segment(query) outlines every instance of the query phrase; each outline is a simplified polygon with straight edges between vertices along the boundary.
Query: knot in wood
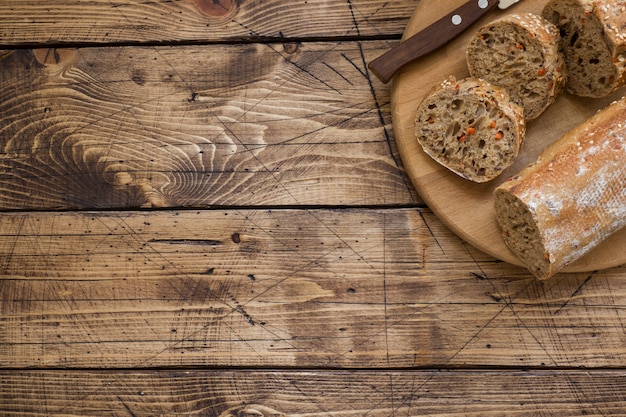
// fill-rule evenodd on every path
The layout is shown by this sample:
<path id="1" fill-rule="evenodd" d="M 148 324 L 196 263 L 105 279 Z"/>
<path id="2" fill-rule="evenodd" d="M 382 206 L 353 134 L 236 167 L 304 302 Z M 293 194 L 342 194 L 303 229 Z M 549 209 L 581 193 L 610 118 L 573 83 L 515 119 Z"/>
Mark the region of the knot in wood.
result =
<path id="1" fill-rule="evenodd" d="M 298 42 L 285 42 L 287 43 L 283 43 L 283 49 L 285 53 L 289 54 L 293 54 L 299 51 L 300 49 L 300 43 Z"/>
<path id="2" fill-rule="evenodd" d="M 130 184 L 133 180 L 133 178 L 131 174 L 127 172 L 121 171 L 114 173 L 113 181 L 113 185 L 120 186 L 122 186 Z"/>
<path id="3" fill-rule="evenodd" d="M 219 417 L 285 417 L 287 416 L 283 413 L 266 406 L 258 405 L 241 405 L 243 406 L 234 407 L 227 410 L 221 413 Z"/>
<path id="4" fill-rule="evenodd" d="M 33 54 L 38 63 L 46 67 L 69 67 L 74 63 L 76 56 L 76 50 L 71 48 L 47 48 L 43 49 L 34 49 Z"/>
<path id="5" fill-rule="evenodd" d="M 236 0 L 194 0 L 194 2 L 201 12 L 206 15 L 212 17 L 222 17 L 226 16 L 230 14 L 235 10 L 236 6 Z"/>

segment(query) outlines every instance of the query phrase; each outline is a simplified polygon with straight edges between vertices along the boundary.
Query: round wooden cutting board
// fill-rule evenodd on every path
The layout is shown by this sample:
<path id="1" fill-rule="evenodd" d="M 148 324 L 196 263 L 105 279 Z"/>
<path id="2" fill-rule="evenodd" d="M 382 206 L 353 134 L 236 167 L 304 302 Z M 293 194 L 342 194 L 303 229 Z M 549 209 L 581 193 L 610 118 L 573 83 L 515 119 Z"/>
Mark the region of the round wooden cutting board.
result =
<path id="1" fill-rule="evenodd" d="M 457 176 L 435 162 L 423 153 L 414 135 L 414 113 L 421 100 L 435 85 L 451 75 L 460 79 L 469 75 L 465 59 L 466 46 L 470 38 L 480 26 L 507 13 L 533 12 L 539 15 L 547 0 L 524 0 L 504 11 L 496 9 L 444 47 L 406 66 L 394 76 L 391 94 L 391 101 L 393 128 L 401 157 L 407 173 L 420 195 L 437 216 L 458 236 L 482 251 L 498 259 L 517 265 L 523 265 L 505 245 L 496 222 L 492 196 L 493 189 L 535 159 L 545 147 L 604 107 L 624 94 L 623 89 L 603 99 L 584 99 L 563 93 L 552 106 L 538 118 L 528 123 L 524 148 L 517 161 L 498 178 L 486 184 L 476 184 Z M 626 263 L 626 229 L 612 236 L 588 254 L 566 268 L 565 272 L 583 272 L 607 268 Z M 409 37 L 460 5 L 462 0 L 421 0 L 405 30 L 404 38 Z"/>

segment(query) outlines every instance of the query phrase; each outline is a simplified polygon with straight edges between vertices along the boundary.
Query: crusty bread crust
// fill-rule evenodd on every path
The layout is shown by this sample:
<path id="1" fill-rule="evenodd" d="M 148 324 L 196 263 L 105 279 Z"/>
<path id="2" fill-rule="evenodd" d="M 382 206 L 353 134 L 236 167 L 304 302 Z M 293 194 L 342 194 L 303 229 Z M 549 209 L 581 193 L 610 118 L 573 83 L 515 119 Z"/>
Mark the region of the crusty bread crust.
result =
<path id="1" fill-rule="evenodd" d="M 543 9 L 542 16 L 558 27 L 561 35 L 560 48 L 564 54 L 568 75 L 567 90 L 572 94 L 589 97 L 603 97 L 614 91 L 626 82 L 626 1 L 620 0 L 550 0 Z"/>
<path id="2" fill-rule="evenodd" d="M 512 164 L 519 153 L 525 133 L 525 124 L 522 108 L 511 101 L 506 91 L 483 80 L 468 78 L 457 81 L 453 76 L 438 85 L 426 96 L 417 109 L 415 122 L 417 139 L 425 153 L 439 163 L 453 172 L 469 180 L 480 183 L 489 181 L 501 174 L 503 170 Z"/>
<path id="3" fill-rule="evenodd" d="M 512 100 L 523 107 L 525 118 L 527 122 L 536 118 L 547 108 L 564 89 L 566 79 L 564 58 L 559 51 L 559 32 L 557 27 L 542 17 L 531 13 L 521 13 L 508 15 L 487 24 L 479 29 L 469 42 L 466 55 L 469 72 L 472 77 L 484 79 L 507 90 Z"/>
<path id="4" fill-rule="evenodd" d="M 532 273 L 541 279 L 546 279 L 585 254 L 615 232 L 626 226 L 626 97 L 609 106 L 564 136 L 545 150 L 536 162 L 523 169 L 519 174 L 496 188 L 494 192 L 496 217 L 502 231 L 505 243 L 524 263 Z"/>

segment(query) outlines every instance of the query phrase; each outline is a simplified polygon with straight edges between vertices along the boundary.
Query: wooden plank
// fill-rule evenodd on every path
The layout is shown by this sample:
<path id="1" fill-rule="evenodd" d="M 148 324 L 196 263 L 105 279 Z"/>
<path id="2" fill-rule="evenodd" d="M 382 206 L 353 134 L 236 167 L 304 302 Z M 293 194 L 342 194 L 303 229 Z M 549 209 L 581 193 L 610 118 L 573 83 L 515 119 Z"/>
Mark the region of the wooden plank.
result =
<path id="1" fill-rule="evenodd" d="M 280 0 L 258 1 L 212 0 L 144 1 L 116 0 L 58 0 L 43 3 L 36 0 L 5 0 L 0 3 L 0 45 L 25 45 L 73 43 L 184 42 L 204 42 L 294 38 L 387 37 L 401 35 L 419 0 L 338 0 L 330 1 L 314 0 L 286 3 Z"/>
<path id="2" fill-rule="evenodd" d="M 626 405 L 626 377 L 623 371 L 500 371 L 480 372 L 476 371 L 348 372 L 319 371 L 297 372 L 269 371 L 212 371 L 180 370 L 176 371 L 83 372 L 21 371 L 0 373 L 0 412 L 4 416 L 150 416 L 275 417 L 298 416 L 397 416 L 418 415 L 441 416 L 506 416 L 528 417 L 540 415 L 578 415 L 595 416 L 622 415 Z"/>
<path id="3" fill-rule="evenodd" d="M 2 214 L 0 222 L 0 367 L 138 368 L 180 366 L 323 367 L 374 368 L 494 366 L 623 367 L 626 363 L 626 269 L 618 268 L 586 274 L 562 274 L 546 282 L 537 281 L 523 269 L 493 260 L 456 238 L 427 210 L 405 209 L 293 210 L 217 210 L 201 211 L 24 213 Z"/>
<path id="4" fill-rule="evenodd" d="M 370 76 L 365 63 L 384 47 L 384 42 L 338 42 L 330 43 L 236 45 L 14 50 L 5 55 L 0 68 L 0 113 L 4 118 L 0 130 L 0 209 L 114 208 L 236 205 L 342 205 L 411 204 L 419 201 L 401 166 L 394 143 L 389 112 L 389 90 Z"/>

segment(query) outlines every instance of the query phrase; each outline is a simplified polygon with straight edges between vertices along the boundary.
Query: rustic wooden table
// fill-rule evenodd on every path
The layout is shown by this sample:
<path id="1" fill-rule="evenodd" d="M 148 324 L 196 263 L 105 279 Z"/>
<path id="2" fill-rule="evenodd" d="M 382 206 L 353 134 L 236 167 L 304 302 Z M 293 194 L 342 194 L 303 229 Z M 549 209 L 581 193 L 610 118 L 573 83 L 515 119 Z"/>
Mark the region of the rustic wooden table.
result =
<path id="1" fill-rule="evenodd" d="M 395 144 L 390 115 L 390 87 L 373 78 L 365 64 L 398 42 L 418 0 L 311 0 L 306 1 L 146 0 L 5 0 L 0 3 L 0 319 L 0 416 L 200 416 L 274 417 L 279 416 L 533 415 L 625 415 L 626 403 L 626 268 L 560 275 L 541 283 L 523 269 L 489 258 L 450 232 L 422 201 L 406 175 Z"/>

